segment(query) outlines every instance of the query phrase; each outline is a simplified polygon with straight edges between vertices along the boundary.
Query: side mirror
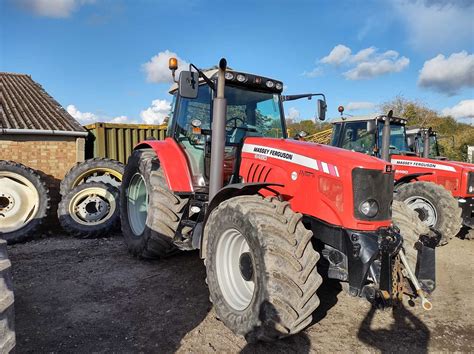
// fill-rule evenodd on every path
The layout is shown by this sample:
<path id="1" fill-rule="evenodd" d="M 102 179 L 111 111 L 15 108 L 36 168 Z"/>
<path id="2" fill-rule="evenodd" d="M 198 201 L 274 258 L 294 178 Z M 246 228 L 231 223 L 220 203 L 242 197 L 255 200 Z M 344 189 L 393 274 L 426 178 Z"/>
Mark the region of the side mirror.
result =
<path id="1" fill-rule="evenodd" d="M 198 97 L 199 80 L 197 72 L 186 71 L 182 71 L 179 76 L 178 89 L 178 93 L 180 97 L 192 99 Z"/>
<path id="2" fill-rule="evenodd" d="M 325 101 L 321 99 L 319 99 L 317 100 L 318 116 L 319 120 L 324 121 L 326 116 L 326 114 L 327 106 Z"/>
<path id="3" fill-rule="evenodd" d="M 302 140 L 308 135 L 307 132 L 303 131 L 301 131 L 297 133 L 294 138 L 296 140 Z"/>
<path id="4" fill-rule="evenodd" d="M 374 120 L 371 120 L 367 121 L 367 128 L 366 126 L 367 133 L 371 133 L 375 132 L 376 128 L 376 121 Z"/>

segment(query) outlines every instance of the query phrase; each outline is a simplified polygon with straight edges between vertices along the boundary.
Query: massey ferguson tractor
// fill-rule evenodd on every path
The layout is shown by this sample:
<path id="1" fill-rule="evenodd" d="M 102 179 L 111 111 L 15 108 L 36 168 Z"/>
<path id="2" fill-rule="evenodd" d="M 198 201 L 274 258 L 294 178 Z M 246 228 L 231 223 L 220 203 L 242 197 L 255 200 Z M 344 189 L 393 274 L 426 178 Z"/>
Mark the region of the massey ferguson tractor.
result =
<path id="1" fill-rule="evenodd" d="M 392 225 L 393 173 L 391 164 L 379 159 L 328 146 L 313 144 L 287 138 L 282 102 L 316 96 L 320 120 L 325 118 L 326 102 L 322 93 L 282 96 L 282 82 L 257 75 L 227 70 L 225 59 L 221 59 L 218 68 L 204 72 L 191 64 L 188 71 L 181 71 L 178 82 L 171 90 L 174 100 L 166 140 L 147 140 L 137 145 L 125 168 L 122 182 L 121 217 L 124 239 L 130 253 L 140 258 L 164 257 L 181 250 L 199 249 L 206 267 L 210 298 L 220 319 L 236 333 L 244 336 L 250 342 L 260 340 L 270 341 L 299 332 L 309 325 L 320 300 L 317 293 L 323 274 L 346 283 L 349 295 L 365 298 L 382 306 L 389 306 L 399 302 L 404 294 L 421 298 L 424 309 L 431 309 L 431 304 L 425 295 L 435 289 L 434 246 L 429 238 L 421 237 L 417 243 L 405 244 L 397 228 Z M 169 64 L 174 79 L 177 60 L 172 58 Z"/>
<path id="2" fill-rule="evenodd" d="M 424 139 L 417 143 L 423 146 L 422 157 L 410 148 L 415 142 L 412 134 L 407 140 L 406 125 L 407 121 L 403 118 L 391 117 L 389 126 L 385 127 L 386 116 L 365 116 L 363 117 L 344 117 L 333 122 L 333 133 L 331 145 L 373 156 L 378 156 L 388 160 L 395 166 L 395 199 L 405 202 L 410 208 L 416 211 L 421 221 L 439 233 L 442 238 L 439 244 L 445 244 L 453 237 L 457 235 L 463 225 L 467 228 L 466 238 L 472 238 L 474 234 L 474 165 L 460 162 L 429 158 L 430 150 L 433 140 L 433 132 L 428 129 L 420 131 L 420 139 Z M 384 150 L 382 146 L 384 137 L 387 137 L 389 148 Z M 341 114 L 344 109 L 340 107 Z"/>

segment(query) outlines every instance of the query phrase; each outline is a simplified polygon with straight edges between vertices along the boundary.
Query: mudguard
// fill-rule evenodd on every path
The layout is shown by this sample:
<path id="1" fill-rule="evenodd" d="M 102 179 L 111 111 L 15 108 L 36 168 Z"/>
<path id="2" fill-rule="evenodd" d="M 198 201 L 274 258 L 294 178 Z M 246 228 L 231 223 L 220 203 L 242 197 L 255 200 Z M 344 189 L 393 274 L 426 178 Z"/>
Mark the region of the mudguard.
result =
<path id="1" fill-rule="evenodd" d="M 431 172 L 427 172 L 425 173 L 414 173 L 406 175 L 399 179 L 395 181 L 395 187 L 403 184 L 411 182 L 412 180 L 416 180 L 417 178 L 422 176 L 434 174 Z"/>
<path id="2" fill-rule="evenodd" d="M 152 148 L 155 152 L 160 162 L 161 168 L 162 166 L 170 190 L 174 192 L 193 192 L 192 181 L 188 162 L 184 153 L 176 142 L 171 138 L 167 138 L 164 140 L 149 140 L 139 143 L 134 149 Z"/>

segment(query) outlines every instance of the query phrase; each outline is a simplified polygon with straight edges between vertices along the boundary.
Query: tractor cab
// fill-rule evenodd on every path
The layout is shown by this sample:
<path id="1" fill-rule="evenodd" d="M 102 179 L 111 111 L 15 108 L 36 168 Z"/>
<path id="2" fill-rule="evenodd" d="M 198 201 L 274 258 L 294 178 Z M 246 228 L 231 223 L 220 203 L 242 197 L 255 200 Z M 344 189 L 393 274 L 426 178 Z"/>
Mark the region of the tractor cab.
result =
<path id="1" fill-rule="evenodd" d="M 434 159 L 447 159 L 442 157 L 441 158 L 437 137 L 437 133 L 430 128 L 409 127 L 411 128 L 406 131 L 407 137 L 407 141 L 410 148 L 416 155 L 421 157 L 425 156 L 424 152 L 425 148 L 425 139 L 429 139 L 428 140 L 429 147 L 427 157 Z"/>
<path id="2" fill-rule="evenodd" d="M 226 109 L 223 182 L 227 184 L 240 182 L 238 169 L 243 142 L 246 137 L 261 137 L 287 139 L 287 133 L 282 101 L 325 95 L 319 94 L 310 94 L 291 96 L 282 96 L 283 85 L 280 81 L 261 76 L 230 70 L 226 70 L 225 75 L 225 82 L 224 95 L 226 102 Z M 190 167 L 194 189 L 198 191 L 206 191 L 210 181 L 211 150 L 212 140 L 211 136 L 213 111 L 213 101 L 217 94 L 218 68 L 204 71 L 194 72 L 182 72 L 180 76 L 189 77 L 195 81 L 196 88 L 187 92 L 180 92 L 180 88 L 189 84 L 189 82 L 176 82 L 169 91 L 174 96 L 172 112 L 167 135 L 177 141 L 186 154 Z M 318 100 L 319 119 L 324 115 L 326 105 L 324 100 Z"/>
<path id="3" fill-rule="evenodd" d="M 332 122 L 334 126 L 331 141 L 331 145 L 366 154 L 379 157 L 381 152 L 384 122 L 387 117 L 383 115 L 374 116 L 344 117 Z M 406 130 L 405 126 L 407 122 L 404 118 L 390 117 L 390 136 L 389 151 L 390 155 L 409 155 L 413 154 L 409 149 L 406 138 Z"/>

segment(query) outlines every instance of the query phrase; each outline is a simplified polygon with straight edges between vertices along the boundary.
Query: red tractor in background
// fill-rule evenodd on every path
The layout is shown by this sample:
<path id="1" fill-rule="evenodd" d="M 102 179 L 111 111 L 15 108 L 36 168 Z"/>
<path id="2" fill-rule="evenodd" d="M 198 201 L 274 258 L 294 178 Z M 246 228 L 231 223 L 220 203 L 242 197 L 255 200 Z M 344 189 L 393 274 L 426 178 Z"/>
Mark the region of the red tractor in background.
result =
<path id="1" fill-rule="evenodd" d="M 429 157 L 434 135 L 432 131 L 428 129 L 417 131 L 421 140 L 417 142 L 413 134 L 407 139 L 406 125 L 407 121 L 402 118 L 392 117 L 386 134 L 384 130 L 386 116 L 346 117 L 333 121 L 333 133 L 331 145 L 374 156 L 384 157 L 384 151 L 381 147 L 384 136 L 389 137 L 389 149 L 385 152 L 386 158 L 395 166 L 395 199 L 405 202 L 410 208 L 416 211 L 421 221 L 442 235 L 441 244 L 446 244 L 450 239 L 458 234 L 464 224 L 467 229 L 466 239 L 473 236 L 474 218 L 474 165 L 455 161 L 448 161 L 444 158 L 433 159 Z M 423 156 L 418 156 L 420 149 L 413 151 L 415 145 L 423 145 Z"/>
<path id="2" fill-rule="evenodd" d="M 325 118 L 326 104 L 323 94 L 282 95 L 282 82 L 257 75 L 227 70 L 226 61 L 222 58 L 217 69 L 203 72 L 191 64 L 189 70 L 180 72 L 178 83 L 171 90 L 174 101 L 166 139 L 162 141 L 148 140 L 137 145 L 125 168 L 122 182 L 121 205 L 122 232 L 130 253 L 140 258 L 164 257 L 181 250 L 199 249 L 206 267 L 210 298 L 220 319 L 236 333 L 244 336 L 249 341 L 277 339 L 299 332 L 311 323 L 313 313 L 319 305 L 317 291 L 322 281 L 322 275 L 348 283 L 348 294 L 388 306 L 401 300 L 402 296 L 421 297 L 423 308 L 432 309 L 424 294 L 435 289 L 434 258 L 435 250 L 432 240 L 422 236 L 414 246 L 414 242 L 405 243 L 397 228 L 392 225 L 393 173 L 391 164 L 374 157 L 357 154 L 341 149 L 288 139 L 282 102 L 319 96 L 317 103 L 320 120 Z M 170 68 L 175 78 L 177 59 L 170 59 Z"/>

